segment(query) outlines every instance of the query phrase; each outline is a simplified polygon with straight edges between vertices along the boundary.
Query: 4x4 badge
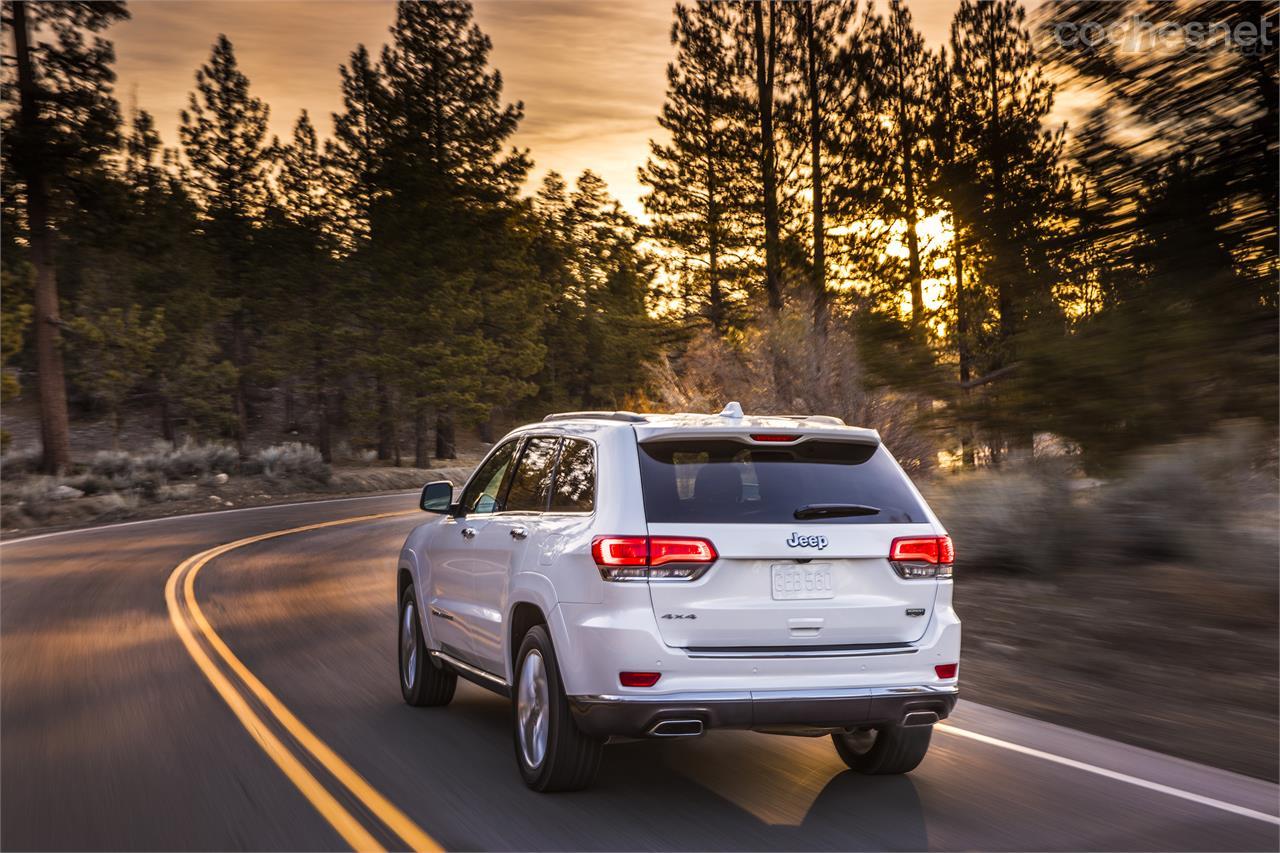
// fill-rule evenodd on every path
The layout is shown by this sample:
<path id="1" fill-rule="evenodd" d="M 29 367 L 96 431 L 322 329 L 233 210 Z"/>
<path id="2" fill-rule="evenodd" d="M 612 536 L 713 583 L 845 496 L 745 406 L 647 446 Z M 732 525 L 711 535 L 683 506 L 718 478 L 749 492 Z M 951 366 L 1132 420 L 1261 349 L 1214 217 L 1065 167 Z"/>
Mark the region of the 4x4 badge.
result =
<path id="1" fill-rule="evenodd" d="M 784 543 L 790 547 L 813 547 L 820 550 L 825 548 L 829 542 L 825 536 L 815 535 L 802 535 L 797 533 L 793 533 Z"/>
<path id="2" fill-rule="evenodd" d="M 668 613 L 662 616 L 663 619 L 696 620 L 697 618 L 696 614 Z"/>

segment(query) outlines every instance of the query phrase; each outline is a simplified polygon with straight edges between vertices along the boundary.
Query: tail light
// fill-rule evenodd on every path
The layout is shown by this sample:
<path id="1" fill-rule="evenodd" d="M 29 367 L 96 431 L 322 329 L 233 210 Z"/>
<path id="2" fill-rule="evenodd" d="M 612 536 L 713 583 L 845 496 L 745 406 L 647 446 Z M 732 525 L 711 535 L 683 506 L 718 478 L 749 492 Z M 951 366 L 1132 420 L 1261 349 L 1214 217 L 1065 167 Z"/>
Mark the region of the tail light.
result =
<path id="1" fill-rule="evenodd" d="M 935 670 L 936 674 L 939 679 L 951 679 L 957 677 L 958 663 L 951 663 L 949 664 L 940 664 L 935 666 Z"/>
<path id="2" fill-rule="evenodd" d="M 758 442 L 772 442 L 787 443 L 796 441 L 801 437 L 800 435 L 786 434 L 765 433 L 763 434 L 750 434 L 751 439 Z"/>
<path id="3" fill-rule="evenodd" d="M 592 542 L 592 556 L 604 580 L 613 581 L 656 579 L 661 580 L 693 580 L 702 575 L 718 557 L 713 544 L 705 539 L 692 537 L 596 536 Z"/>
<path id="4" fill-rule="evenodd" d="M 928 536 L 926 537 L 901 537 L 894 539 L 891 545 L 889 559 L 896 572 L 905 579 L 944 579 L 953 577 L 953 566 L 955 554 L 953 543 L 949 536 Z"/>

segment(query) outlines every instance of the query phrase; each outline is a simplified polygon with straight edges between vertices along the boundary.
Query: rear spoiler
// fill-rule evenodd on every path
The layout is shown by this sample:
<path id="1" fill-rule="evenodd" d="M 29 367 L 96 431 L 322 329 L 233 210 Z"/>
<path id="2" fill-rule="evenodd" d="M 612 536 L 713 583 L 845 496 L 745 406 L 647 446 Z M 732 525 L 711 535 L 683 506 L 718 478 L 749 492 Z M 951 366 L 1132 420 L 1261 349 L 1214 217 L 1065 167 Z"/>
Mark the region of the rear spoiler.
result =
<path id="1" fill-rule="evenodd" d="M 752 426 L 748 424 L 729 426 L 710 425 L 702 426 L 646 426 L 638 424 L 634 426 L 639 443 L 670 441 L 689 439 L 719 439 L 739 441 L 747 445 L 779 448 L 811 440 L 846 442 L 876 446 L 882 442 L 877 430 L 842 426 L 798 425 L 794 428 L 775 425 L 765 426 Z M 771 436 L 784 435 L 798 436 L 794 442 L 779 442 L 752 438 L 761 435 Z"/>

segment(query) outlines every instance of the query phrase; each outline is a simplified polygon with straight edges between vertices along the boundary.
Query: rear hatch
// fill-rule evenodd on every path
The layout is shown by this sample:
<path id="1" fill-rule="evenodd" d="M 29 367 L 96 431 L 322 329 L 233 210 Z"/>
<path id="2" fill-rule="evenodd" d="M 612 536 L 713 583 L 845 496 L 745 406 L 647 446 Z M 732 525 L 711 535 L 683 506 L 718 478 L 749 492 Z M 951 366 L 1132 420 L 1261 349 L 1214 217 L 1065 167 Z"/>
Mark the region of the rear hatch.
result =
<path id="1" fill-rule="evenodd" d="M 919 640 L 929 623 L 939 581 L 901 578 L 887 559 L 896 537 L 930 535 L 935 530 L 919 498 L 894 460 L 878 442 L 842 440 L 829 434 L 763 438 L 755 431 L 738 436 L 662 438 L 641 443 L 639 455 L 649 536 L 709 539 L 718 555 L 713 565 L 694 580 L 649 580 L 652 605 L 664 642 L 675 647 L 697 650 L 826 650 L 836 647 L 890 647 Z"/>

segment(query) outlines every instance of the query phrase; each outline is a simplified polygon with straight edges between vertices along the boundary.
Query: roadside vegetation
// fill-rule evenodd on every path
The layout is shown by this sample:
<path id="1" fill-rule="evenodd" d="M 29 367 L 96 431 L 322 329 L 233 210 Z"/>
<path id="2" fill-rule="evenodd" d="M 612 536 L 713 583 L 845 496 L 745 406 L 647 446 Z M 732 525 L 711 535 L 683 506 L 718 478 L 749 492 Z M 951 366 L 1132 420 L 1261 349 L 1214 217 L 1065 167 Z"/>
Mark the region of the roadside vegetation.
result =
<path id="1" fill-rule="evenodd" d="M 431 470 L 376 466 L 361 458 L 345 458 L 337 467 L 323 461 L 315 447 L 295 442 L 266 446 L 242 461 L 232 445 L 187 442 L 175 448 L 161 442 L 143 452 L 100 451 L 70 474 L 58 476 L 39 475 L 40 453 L 36 450 L 12 450 L 0 457 L 0 527 L 6 532 L 101 523 L 301 499 L 328 495 L 416 489 L 429 479 L 450 479 L 460 485 L 475 458 L 467 453 L 459 465 Z"/>

